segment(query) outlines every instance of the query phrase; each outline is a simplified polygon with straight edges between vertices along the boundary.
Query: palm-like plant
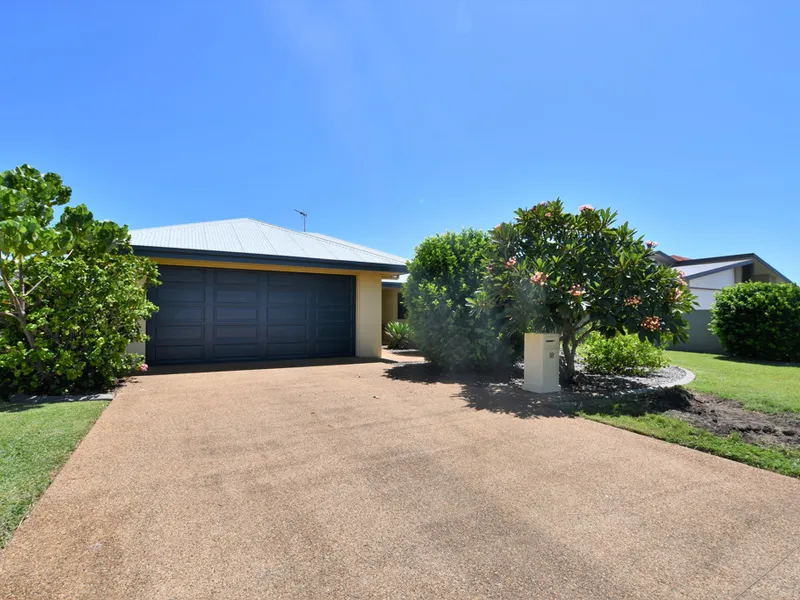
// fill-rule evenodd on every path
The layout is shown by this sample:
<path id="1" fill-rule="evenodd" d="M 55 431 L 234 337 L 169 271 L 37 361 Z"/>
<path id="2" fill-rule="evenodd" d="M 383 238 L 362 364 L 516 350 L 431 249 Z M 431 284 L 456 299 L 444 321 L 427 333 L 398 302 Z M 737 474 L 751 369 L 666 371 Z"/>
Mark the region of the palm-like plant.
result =
<path id="1" fill-rule="evenodd" d="M 387 345 L 389 349 L 406 349 L 411 347 L 412 341 L 411 339 L 412 333 L 410 325 L 406 322 L 397 321 L 394 321 L 387 323 L 385 329 L 388 340 L 388 344 Z"/>

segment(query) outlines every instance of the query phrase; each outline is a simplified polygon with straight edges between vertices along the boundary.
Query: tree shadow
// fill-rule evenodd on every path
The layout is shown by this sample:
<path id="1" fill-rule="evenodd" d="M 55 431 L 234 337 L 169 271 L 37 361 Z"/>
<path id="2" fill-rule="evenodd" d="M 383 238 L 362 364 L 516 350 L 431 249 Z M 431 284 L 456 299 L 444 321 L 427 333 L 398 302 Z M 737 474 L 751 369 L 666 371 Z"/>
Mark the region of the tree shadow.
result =
<path id="1" fill-rule="evenodd" d="M 592 378 L 593 387 L 582 387 L 580 378 L 574 386 L 565 387 L 559 392 L 547 394 L 536 394 L 522 390 L 523 369 L 515 367 L 502 370 L 486 372 L 447 372 L 428 363 L 410 363 L 393 366 L 385 371 L 384 376 L 390 379 L 428 385 L 440 383 L 460 385 L 460 390 L 451 397 L 463 400 L 467 408 L 511 415 L 521 418 L 552 417 L 571 417 L 582 411 L 597 414 L 617 414 L 639 415 L 649 412 L 664 412 L 668 410 L 687 410 L 691 405 L 692 394 L 682 388 L 648 389 L 641 392 L 641 385 L 619 377 Z"/>
<path id="2" fill-rule="evenodd" d="M 764 366 L 785 367 L 800 367 L 800 363 L 796 362 L 785 362 L 739 358 L 726 355 L 717 355 L 713 357 L 716 360 L 735 363 L 746 364 L 751 364 Z"/>

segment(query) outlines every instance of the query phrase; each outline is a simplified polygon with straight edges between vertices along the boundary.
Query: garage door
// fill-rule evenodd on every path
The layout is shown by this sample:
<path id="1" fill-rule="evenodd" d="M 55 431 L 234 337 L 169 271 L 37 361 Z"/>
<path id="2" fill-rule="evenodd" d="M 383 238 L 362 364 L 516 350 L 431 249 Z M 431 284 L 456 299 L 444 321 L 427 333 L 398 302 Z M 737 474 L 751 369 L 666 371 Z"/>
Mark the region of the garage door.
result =
<path id="1" fill-rule="evenodd" d="M 147 362 L 155 364 L 211 362 L 292 358 L 353 356 L 355 348 L 355 277 L 349 276 L 161 266 L 159 271 L 162 285 L 151 289 L 150 298 L 160 309 L 146 326 L 150 339 L 146 347 Z"/>

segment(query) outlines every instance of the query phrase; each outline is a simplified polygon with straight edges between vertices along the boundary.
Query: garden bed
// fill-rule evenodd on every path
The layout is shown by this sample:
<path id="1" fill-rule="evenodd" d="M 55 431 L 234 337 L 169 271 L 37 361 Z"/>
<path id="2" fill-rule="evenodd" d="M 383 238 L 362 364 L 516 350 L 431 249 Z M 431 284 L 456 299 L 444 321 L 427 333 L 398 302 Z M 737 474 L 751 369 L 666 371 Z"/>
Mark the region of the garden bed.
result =
<path id="1" fill-rule="evenodd" d="M 720 399 L 710 394 L 684 391 L 685 399 L 679 406 L 666 410 L 664 414 L 684 420 L 694 426 L 699 427 L 720 435 L 726 435 L 737 432 L 748 442 L 763 445 L 780 445 L 800 448 L 800 418 L 790 413 L 782 413 L 770 414 L 744 409 L 740 403 L 733 400 Z"/>

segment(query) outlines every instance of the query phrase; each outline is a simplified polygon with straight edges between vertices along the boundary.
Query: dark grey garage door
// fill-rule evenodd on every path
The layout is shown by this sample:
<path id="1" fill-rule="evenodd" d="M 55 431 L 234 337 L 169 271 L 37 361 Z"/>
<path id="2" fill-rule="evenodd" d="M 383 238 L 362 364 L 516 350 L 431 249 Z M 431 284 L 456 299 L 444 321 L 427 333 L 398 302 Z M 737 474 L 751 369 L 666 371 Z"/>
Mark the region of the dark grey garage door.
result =
<path id="1" fill-rule="evenodd" d="M 147 361 L 154 364 L 276 359 L 285 358 L 353 356 L 355 347 L 355 277 L 349 276 L 161 266 L 160 270 L 162 285 L 151 289 L 150 298 L 160 309 L 146 326 L 150 339 L 146 347 Z"/>

